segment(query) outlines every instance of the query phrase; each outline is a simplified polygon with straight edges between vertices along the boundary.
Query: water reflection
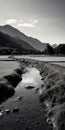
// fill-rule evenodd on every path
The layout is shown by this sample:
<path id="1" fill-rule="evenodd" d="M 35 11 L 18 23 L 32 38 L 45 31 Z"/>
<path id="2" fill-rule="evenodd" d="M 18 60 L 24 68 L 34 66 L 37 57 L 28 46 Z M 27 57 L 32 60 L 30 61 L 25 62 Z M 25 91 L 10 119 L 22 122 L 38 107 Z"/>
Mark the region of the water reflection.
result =
<path id="1" fill-rule="evenodd" d="M 27 68 L 27 72 L 26 73 L 22 75 L 21 87 L 23 86 L 27 87 L 25 86 L 32 86 L 37 87 L 41 85 L 42 84 L 41 77 L 38 70 L 35 68 Z"/>

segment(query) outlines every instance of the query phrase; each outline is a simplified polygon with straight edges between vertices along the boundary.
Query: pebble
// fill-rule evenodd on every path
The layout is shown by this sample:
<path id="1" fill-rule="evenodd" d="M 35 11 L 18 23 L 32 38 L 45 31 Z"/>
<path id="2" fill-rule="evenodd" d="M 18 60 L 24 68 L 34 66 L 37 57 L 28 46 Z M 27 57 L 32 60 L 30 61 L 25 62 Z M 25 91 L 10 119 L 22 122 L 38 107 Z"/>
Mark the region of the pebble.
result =
<path id="1" fill-rule="evenodd" d="M 18 106 L 17 108 L 16 106 L 12 111 L 13 113 L 17 113 L 19 110 Z"/>
<path id="2" fill-rule="evenodd" d="M 29 89 L 33 89 L 35 87 L 33 86 L 27 86 L 24 88 Z"/>
<path id="3" fill-rule="evenodd" d="M 42 77 L 41 80 L 44 80 L 44 77 Z"/>
<path id="4" fill-rule="evenodd" d="M 8 115 L 11 111 L 10 109 L 5 109 L 5 111 Z"/>
<path id="5" fill-rule="evenodd" d="M 0 117 L 4 115 L 2 114 L 4 113 L 0 112 Z"/>
<path id="6" fill-rule="evenodd" d="M 21 96 L 18 96 L 17 99 L 20 100 L 24 97 Z"/>
<path id="7" fill-rule="evenodd" d="M 36 94 L 39 90 L 39 88 L 36 88 L 35 91 Z"/>
<path id="8" fill-rule="evenodd" d="M 3 108 L 3 105 L 0 105 L 0 108 Z"/>
<path id="9" fill-rule="evenodd" d="M 20 122 L 20 120 L 18 119 L 16 119 L 16 122 Z"/>

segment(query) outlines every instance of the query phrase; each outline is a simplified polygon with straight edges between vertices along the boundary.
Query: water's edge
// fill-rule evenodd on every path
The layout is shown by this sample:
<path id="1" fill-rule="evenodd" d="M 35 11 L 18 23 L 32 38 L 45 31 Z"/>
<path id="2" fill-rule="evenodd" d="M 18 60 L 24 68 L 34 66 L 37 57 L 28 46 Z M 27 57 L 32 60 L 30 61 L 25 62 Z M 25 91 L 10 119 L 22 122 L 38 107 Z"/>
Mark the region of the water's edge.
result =
<path id="1" fill-rule="evenodd" d="M 45 111 L 46 109 L 47 117 L 47 122 L 52 126 L 53 124 L 53 129 L 56 130 L 64 130 L 65 128 L 65 102 L 64 104 L 65 98 L 65 72 L 64 68 L 48 64 L 49 63 L 45 63 L 40 61 L 29 60 L 23 59 L 18 60 L 19 64 L 20 62 L 20 67 L 13 72 L 13 74 L 3 77 L 0 81 L 0 85 L 3 86 L 3 91 L 5 87 L 5 93 L 6 94 L 2 97 L 1 98 L 0 96 L 1 100 L 0 102 L 2 102 L 9 98 L 9 97 L 13 96 L 13 95 L 15 91 L 15 89 L 19 82 L 22 80 L 21 76 L 25 71 L 27 66 L 28 67 L 33 67 L 37 68 L 40 72 L 40 74 L 42 77 L 42 81 L 43 83 L 40 88 L 39 93 L 39 98 L 42 104 L 44 103 L 46 106 Z M 0 91 L 1 95 L 2 96 L 2 90 Z M 1 90 L 1 86 L 0 88 Z M 5 99 L 4 97 L 5 96 Z"/>
<path id="2" fill-rule="evenodd" d="M 40 101 L 46 105 L 47 116 L 47 120 L 50 125 L 53 125 L 53 129 L 56 130 L 60 130 L 58 129 L 62 130 L 62 129 L 64 130 L 65 128 L 65 90 L 64 92 L 65 88 L 65 69 L 62 67 L 58 67 L 60 66 L 53 65 L 46 63 L 38 61 L 30 60 L 25 60 L 21 59 L 21 64 L 23 61 L 26 66 L 29 65 L 36 67 L 40 72 L 40 73 L 43 78 L 42 77 L 43 83 L 43 84 L 40 89 L 39 93 Z"/>

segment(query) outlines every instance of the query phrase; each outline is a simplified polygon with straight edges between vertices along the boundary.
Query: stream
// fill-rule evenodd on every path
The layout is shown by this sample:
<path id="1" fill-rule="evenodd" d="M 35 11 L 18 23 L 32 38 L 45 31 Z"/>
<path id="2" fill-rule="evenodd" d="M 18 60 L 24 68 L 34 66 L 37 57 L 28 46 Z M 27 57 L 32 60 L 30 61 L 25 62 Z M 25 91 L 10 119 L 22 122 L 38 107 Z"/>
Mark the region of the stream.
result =
<path id="1" fill-rule="evenodd" d="M 1 130 L 52 130 L 51 126 L 49 126 L 46 120 L 47 119 L 46 114 L 41 103 L 39 99 L 39 97 L 38 93 L 34 92 L 36 91 L 36 88 L 40 88 L 43 83 L 44 82 L 40 79 L 42 78 L 40 75 L 39 71 L 35 68 L 27 68 L 27 72 L 22 75 L 22 80 L 18 85 L 15 90 L 16 91 L 13 97 L 8 99 L 4 104 L 3 102 L 3 109 L 8 109 L 12 110 L 13 108 L 17 107 L 19 108 L 19 112 L 15 113 L 17 114 L 10 112 L 12 113 L 7 114 L 7 115 L 5 114 L 1 120 L 2 124 L 6 124 L 1 127 Z M 20 100 L 17 99 L 18 96 L 21 96 L 22 99 Z M 33 87 L 31 88 L 25 88 L 28 86 Z"/>

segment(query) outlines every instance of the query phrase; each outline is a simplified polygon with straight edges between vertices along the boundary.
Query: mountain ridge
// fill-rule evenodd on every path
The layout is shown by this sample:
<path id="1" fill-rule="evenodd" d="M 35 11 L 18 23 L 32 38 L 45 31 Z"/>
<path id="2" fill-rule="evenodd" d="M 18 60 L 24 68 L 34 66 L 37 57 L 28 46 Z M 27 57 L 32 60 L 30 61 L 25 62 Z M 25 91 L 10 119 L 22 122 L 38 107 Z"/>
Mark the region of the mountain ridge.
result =
<path id="1" fill-rule="evenodd" d="M 20 38 L 21 39 L 28 43 L 28 44 L 34 48 L 39 51 L 43 51 L 46 47 L 46 43 L 42 43 L 42 42 L 35 38 L 29 37 L 23 33 L 21 32 L 17 29 L 9 25 L 3 25 L 5 26 L 0 26 L 0 31 L 11 36 L 12 37 Z"/>

